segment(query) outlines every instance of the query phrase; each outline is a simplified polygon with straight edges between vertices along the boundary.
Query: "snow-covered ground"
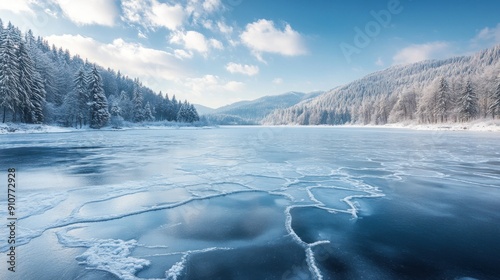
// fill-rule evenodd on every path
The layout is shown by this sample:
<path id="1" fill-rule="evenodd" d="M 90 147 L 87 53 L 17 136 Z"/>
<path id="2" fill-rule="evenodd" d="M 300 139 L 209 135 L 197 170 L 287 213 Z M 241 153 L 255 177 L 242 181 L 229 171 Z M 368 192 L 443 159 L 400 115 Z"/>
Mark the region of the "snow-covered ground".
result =
<path id="1" fill-rule="evenodd" d="M 58 132 L 56 133 L 65 132 L 69 132 L 77 129 L 56 126 L 52 126 L 41 124 L 26 124 L 0 123 L 0 134 L 15 133 L 41 133 Z"/>
<path id="2" fill-rule="evenodd" d="M 467 130 L 472 131 L 485 131 L 500 132 L 500 119 L 492 120 L 494 119 L 482 119 L 464 123 L 455 123 L 451 122 L 447 123 L 427 124 L 421 124 L 412 122 L 390 123 L 392 124 L 379 125 L 367 124 L 369 125 L 357 124 L 351 124 L 341 125 L 341 127 L 348 127 L 371 128 L 390 128 L 401 129 L 428 130 L 438 130 L 461 131 Z"/>
<path id="3" fill-rule="evenodd" d="M 383 127 L 405 128 L 409 129 L 424 130 L 450 130 L 457 131 L 461 130 L 480 131 L 491 131 L 500 132 L 500 119 L 492 120 L 494 119 L 482 119 L 464 123 L 450 123 L 428 124 L 404 123 L 388 124 Z"/>
<path id="4" fill-rule="evenodd" d="M 63 127 L 54 125 L 36 124 L 7 123 L 6 123 L 0 123 L 0 134 L 17 133 L 57 133 L 77 131 L 82 131 L 86 130 L 95 131 L 95 129 L 90 128 L 87 126 L 79 129 L 72 127 Z M 118 128 L 122 130 L 137 129 L 164 129 L 181 128 L 179 127 L 188 128 L 196 128 L 202 126 L 198 123 L 194 124 L 181 123 L 169 122 L 153 122 L 149 123 L 136 124 L 132 123 L 124 123 L 123 127 Z M 99 130 L 116 130 L 116 128 L 109 127 L 105 127 Z"/>
<path id="5" fill-rule="evenodd" d="M 353 124 L 341 125 L 341 127 L 353 127 L 376 128 L 384 127 L 385 128 L 397 128 L 421 130 L 440 130 L 461 131 L 465 130 L 474 131 L 483 131 L 500 132 L 500 119 L 482 119 L 464 123 L 452 123 L 426 124 L 421 124 L 410 122 L 395 123 L 383 125 L 363 125 Z M 15 133 L 56 133 L 87 130 L 95 130 L 88 127 L 80 129 L 50 125 L 38 124 L 24 124 L 0 123 L 0 134 Z M 156 122 L 139 124 L 127 123 L 119 129 L 127 130 L 132 129 L 167 129 L 183 127 L 184 128 L 196 128 L 201 126 L 198 124 L 183 124 L 168 122 L 157 123 Z M 100 130 L 114 130 L 114 128 L 106 127 Z"/>

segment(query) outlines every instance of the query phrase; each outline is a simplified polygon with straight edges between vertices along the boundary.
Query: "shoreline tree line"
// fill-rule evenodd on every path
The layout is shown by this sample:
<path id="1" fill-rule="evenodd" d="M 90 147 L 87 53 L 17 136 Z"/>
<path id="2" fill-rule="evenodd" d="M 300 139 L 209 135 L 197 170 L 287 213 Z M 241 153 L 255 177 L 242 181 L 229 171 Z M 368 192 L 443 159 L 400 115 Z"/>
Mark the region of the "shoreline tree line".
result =
<path id="1" fill-rule="evenodd" d="M 454 122 L 467 122 L 477 119 L 500 118 L 500 44 L 470 56 L 456 57 L 443 60 L 434 60 L 405 65 L 394 66 L 381 71 L 370 74 L 360 79 L 326 93 L 309 102 L 301 103 L 291 107 L 277 110 L 270 114 L 262 122 L 266 124 L 331 125 L 352 124 L 370 124 L 381 125 L 389 123 L 407 122 L 424 124 Z"/>
<path id="2" fill-rule="evenodd" d="M 51 46 L 41 37 L 35 37 L 30 29 L 24 34 L 9 22 L 5 27 L 0 18 L 0 111 L 2 122 L 17 122 L 37 124 L 55 124 L 63 126 L 100 128 L 109 125 L 119 128 L 124 121 L 135 123 L 161 121 L 190 123 L 199 121 L 199 116 L 194 106 L 187 101 L 178 101 L 174 95 L 170 98 L 168 94 L 158 93 L 142 85 L 138 79 L 132 79 L 110 68 L 106 69 L 82 59 L 77 55 L 71 56 L 68 50 Z"/>

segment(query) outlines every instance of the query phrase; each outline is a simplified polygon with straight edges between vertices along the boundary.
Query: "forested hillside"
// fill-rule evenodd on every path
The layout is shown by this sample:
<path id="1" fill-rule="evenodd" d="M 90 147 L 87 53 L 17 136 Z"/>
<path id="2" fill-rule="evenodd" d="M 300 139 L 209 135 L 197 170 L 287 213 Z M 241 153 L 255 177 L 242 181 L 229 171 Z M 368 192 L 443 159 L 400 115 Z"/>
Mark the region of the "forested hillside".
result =
<path id="1" fill-rule="evenodd" d="M 107 125 L 120 126 L 123 121 L 137 123 L 147 121 L 167 121 L 190 122 L 199 121 L 195 107 L 186 101 L 182 102 L 161 92 L 157 93 L 141 84 L 139 80 L 130 78 L 112 69 L 105 69 L 81 58 L 76 54 L 72 55 L 69 51 L 49 45 L 42 37 L 35 37 L 30 29 L 24 34 L 10 23 L 5 27 L 0 19 L 0 109 L 2 122 L 44 123 L 78 127 L 88 126 L 94 128 L 100 128 Z"/>
<path id="2" fill-rule="evenodd" d="M 500 114 L 500 45 L 477 53 L 471 56 L 456 57 L 444 60 L 423 61 L 415 64 L 394 66 L 385 70 L 371 74 L 363 78 L 330 91 L 308 102 L 304 102 L 288 108 L 277 110 L 265 118 L 264 123 L 269 124 L 288 124 L 311 125 L 327 124 L 332 125 L 349 123 L 354 124 L 382 124 L 400 122 L 429 123 L 452 122 L 464 122 L 479 118 L 498 118 Z"/>

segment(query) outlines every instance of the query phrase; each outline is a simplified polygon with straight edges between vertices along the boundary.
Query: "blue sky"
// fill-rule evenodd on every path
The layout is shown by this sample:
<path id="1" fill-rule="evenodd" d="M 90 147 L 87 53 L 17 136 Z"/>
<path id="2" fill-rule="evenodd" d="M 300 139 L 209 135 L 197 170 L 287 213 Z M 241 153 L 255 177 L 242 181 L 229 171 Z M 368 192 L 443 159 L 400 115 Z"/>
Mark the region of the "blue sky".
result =
<path id="1" fill-rule="evenodd" d="M 101 65 L 119 70 L 131 77 L 139 77 L 146 86 L 192 102 L 216 108 L 229 103 L 292 91 L 308 92 L 318 90 L 327 90 L 393 65 L 468 54 L 500 43 L 500 0 L 470 0 L 439 1 L 413 0 L 383 0 L 379 1 L 357 0 L 344 1 L 310 0 L 184 0 L 177 1 L 145 0 L 0 0 L 0 18 L 6 23 L 10 21 L 23 30 L 32 29 L 36 35 L 44 36 L 49 42 L 67 49 Z"/>

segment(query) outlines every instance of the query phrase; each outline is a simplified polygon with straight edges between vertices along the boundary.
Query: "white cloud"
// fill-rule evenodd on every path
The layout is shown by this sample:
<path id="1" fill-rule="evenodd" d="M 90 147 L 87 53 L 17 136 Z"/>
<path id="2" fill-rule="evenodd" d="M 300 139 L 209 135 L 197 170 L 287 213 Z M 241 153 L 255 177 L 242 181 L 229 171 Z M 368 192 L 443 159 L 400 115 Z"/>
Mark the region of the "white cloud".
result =
<path id="1" fill-rule="evenodd" d="M 236 81 L 231 81 L 225 82 L 219 77 L 215 75 L 206 75 L 199 78 L 186 78 L 183 84 L 189 87 L 189 90 L 194 94 L 198 96 L 203 95 L 207 93 L 228 92 L 235 92 L 243 90 L 245 85 L 244 83 Z"/>
<path id="2" fill-rule="evenodd" d="M 484 28 L 474 37 L 473 42 L 478 43 L 476 42 L 487 41 L 493 41 L 493 43 L 500 43 L 500 23 L 495 27 L 491 28 L 487 27 Z"/>
<path id="3" fill-rule="evenodd" d="M 184 45 L 186 49 L 193 50 L 197 51 L 201 53 L 205 53 L 208 52 L 208 44 L 206 40 L 204 35 L 198 32 L 194 31 L 187 31 L 186 33 L 180 32 L 172 36 L 171 40 L 169 41 L 172 43 L 180 44 Z"/>
<path id="4" fill-rule="evenodd" d="M 223 43 L 215 39 L 210 39 L 209 42 L 210 46 L 216 49 L 223 50 L 224 48 Z"/>
<path id="5" fill-rule="evenodd" d="M 220 0 L 205 0 L 202 5 L 204 10 L 208 13 L 211 13 L 219 9 L 222 5 Z"/>
<path id="6" fill-rule="evenodd" d="M 288 24 L 287 23 L 282 31 L 276 28 L 273 21 L 262 19 L 258 20 L 258 21 L 248 24 L 244 32 L 240 36 L 240 38 L 245 45 L 252 50 L 253 54 L 260 58 L 262 53 L 266 52 L 279 54 L 287 56 L 294 56 L 306 54 L 307 52 L 302 36 Z"/>
<path id="7" fill-rule="evenodd" d="M 195 94 L 197 94 L 201 93 L 206 90 L 213 90 L 214 87 L 218 87 L 219 82 L 219 78 L 217 76 L 211 75 L 206 75 L 200 78 L 190 78 L 186 79 L 186 85 L 188 85 Z"/>
<path id="8" fill-rule="evenodd" d="M 203 20 L 202 22 L 202 26 L 207 29 L 213 31 L 214 29 L 214 25 L 212 20 Z"/>
<path id="9" fill-rule="evenodd" d="M 185 11 L 188 15 L 192 16 L 193 20 L 196 21 L 201 18 L 202 19 L 213 13 L 221 10 L 223 6 L 220 0 L 188 0 L 185 10 Z"/>
<path id="10" fill-rule="evenodd" d="M 45 8 L 44 11 L 45 13 L 54 18 L 58 18 L 58 13 L 55 11 L 49 8 Z"/>
<path id="11" fill-rule="evenodd" d="M 418 44 L 414 44 L 399 51 L 393 58 L 394 64 L 407 64 L 440 57 L 447 54 L 446 53 L 449 47 L 449 44 L 445 42 L 431 42 L 433 43 Z"/>
<path id="12" fill-rule="evenodd" d="M 182 96 L 187 98 L 191 102 L 201 104 L 215 108 L 238 101 L 245 97 L 248 98 L 248 92 L 244 92 L 247 90 L 245 83 L 233 80 L 227 80 L 216 75 L 212 75 L 208 74 L 200 77 L 192 77 L 178 80 L 174 84 L 175 86 L 167 91 L 171 94 L 175 93 L 177 97 Z"/>
<path id="13" fill-rule="evenodd" d="M 246 75 L 251 76 L 255 75 L 259 73 L 259 68 L 258 66 L 250 65 L 246 65 L 238 64 L 231 62 L 226 65 L 226 70 L 231 73 L 240 73 Z"/>
<path id="14" fill-rule="evenodd" d="M 183 45 L 185 49 L 193 50 L 205 55 L 209 52 L 210 48 L 223 49 L 223 46 L 221 42 L 215 39 L 211 39 L 207 40 L 204 35 L 196 31 L 188 31 L 186 32 L 177 32 L 172 35 L 170 39 L 170 43 L 174 43 L 176 44 Z"/>
<path id="15" fill-rule="evenodd" d="M 233 28 L 230 26 L 229 26 L 223 22 L 222 21 L 218 21 L 217 24 L 218 27 L 220 32 L 226 34 L 231 34 L 233 32 Z"/>
<path id="16" fill-rule="evenodd" d="M 151 3 L 148 1 L 132 0 L 122 0 L 121 5 L 123 15 L 122 16 L 122 20 L 128 22 L 139 24 L 140 23 L 142 18 L 146 19 L 146 11 L 151 8 L 149 8 L 148 2 Z"/>
<path id="17" fill-rule="evenodd" d="M 167 4 L 158 2 L 153 0 L 152 11 L 150 18 L 155 25 L 159 26 L 163 26 L 171 30 L 175 30 L 182 25 L 184 18 L 184 11 L 182 6 L 178 4 L 171 6 Z"/>
<path id="18" fill-rule="evenodd" d="M 232 92 L 237 92 L 243 90 L 245 85 L 244 83 L 235 81 L 230 81 L 224 85 L 224 89 L 225 89 Z"/>
<path id="19" fill-rule="evenodd" d="M 375 63 L 377 66 L 384 66 L 384 63 L 381 57 L 378 57 Z"/>
<path id="20" fill-rule="evenodd" d="M 30 0 L 0 0 L 0 10 L 5 10 L 10 11 L 17 14 L 24 12 L 26 12 L 32 14 L 33 12 L 34 11 L 30 8 L 30 4 L 34 1 Z"/>
<path id="21" fill-rule="evenodd" d="M 55 0 L 63 12 L 65 16 L 77 24 L 82 25 L 89 25 L 94 24 L 108 26 L 112 26 L 115 24 L 115 20 L 118 15 L 118 9 L 115 4 L 115 0 Z"/>
<path id="22" fill-rule="evenodd" d="M 173 81 L 185 77 L 185 70 L 174 55 L 163 51 L 148 48 L 144 47 L 140 44 L 127 42 L 122 39 L 116 39 L 111 43 L 106 44 L 95 40 L 91 38 L 78 35 L 52 35 L 44 38 L 50 43 L 60 47 L 69 49 L 72 54 L 79 54 L 82 58 L 86 58 L 104 67 L 110 67 L 132 77 L 139 77 L 145 84 L 154 88 L 160 90 L 165 80 L 169 80 Z"/>
<path id="23" fill-rule="evenodd" d="M 186 16 L 184 9 L 181 4 L 170 5 L 165 3 L 161 3 L 156 0 L 122 0 L 122 6 L 123 14 L 122 19 L 126 22 L 138 24 L 147 28 L 164 27 L 170 30 L 175 30 L 182 26 Z"/>
<path id="24" fill-rule="evenodd" d="M 284 82 L 282 78 L 276 78 L 272 80 L 273 84 L 280 85 L 284 83 L 282 82 Z"/>
<path id="25" fill-rule="evenodd" d="M 181 49 L 175 49 L 174 52 L 175 56 L 180 59 L 189 59 L 193 57 L 193 53 L 191 52 L 186 51 Z"/>
<path id="26" fill-rule="evenodd" d="M 142 31 L 138 31 L 138 36 L 137 34 L 138 38 L 144 39 L 148 39 L 148 36 L 144 33 Z"/>

